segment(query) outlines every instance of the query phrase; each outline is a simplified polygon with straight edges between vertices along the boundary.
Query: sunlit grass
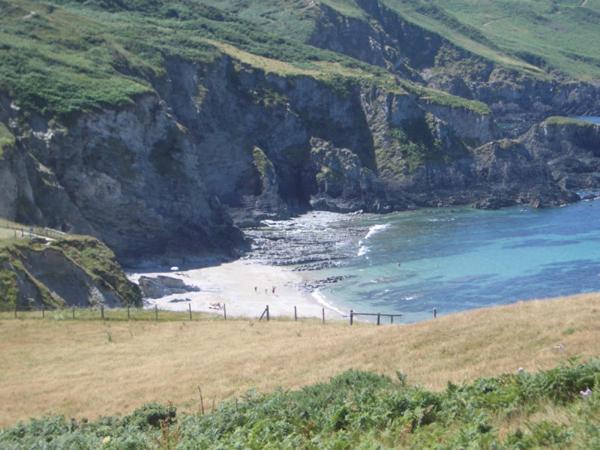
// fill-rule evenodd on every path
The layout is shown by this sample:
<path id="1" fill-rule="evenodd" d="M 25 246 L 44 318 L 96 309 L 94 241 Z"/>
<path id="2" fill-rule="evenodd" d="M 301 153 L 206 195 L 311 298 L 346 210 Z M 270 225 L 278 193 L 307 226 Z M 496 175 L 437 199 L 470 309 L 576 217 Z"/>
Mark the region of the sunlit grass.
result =
<path id="1" fill-rule="evenodd" d="M 48 413 L 92 417 L 107 414 L 124 414 L 149 401 L 172 402 L 184 410 L 194 410 L 197 387 L 201 386 L 207 398 L 214 402 L 240 395 L 253 387 L 264 393 L 278 387 L 295 388 L 322 381 L 347 369 L 361 369 L 394 376 L 397 370 L 405 373 L 410 383 L 438 390 L 444 388 L 448 381 L 456 383 L 524 368 L 528 371 L 547 369 L 574 356 L 598 356 L 600 337 L 600 295 L 585 295 L 554 301 L 537 301 L 452 315 L 413 325 L 383 326 L 360 324 L 350 327 L 346 321 L 321 323 L 317 320 L 259 322 L 255 319 L 226 320 L 194 313 L 194 322 L 183 313 L 159 313 L 159 322 L 153 321 L 153 310 L 135 311 L 139 320 L 126 321 L 126 310 L 105 311 L 109 320 L 99 320 L 96 311 L 89 312 L 91 320 L 71 320 L 69 310 L 61 311 L 62 318 L 40 320 L 39 313 L 32 313 L 32 319 L 13 320 L 8 312 L 0 322 L 0 353 L 2 360 L 0 391 L 4 406 L 0 412 L 0 426 Z M 63 389 L 67 379 L 69 390 Z"/>

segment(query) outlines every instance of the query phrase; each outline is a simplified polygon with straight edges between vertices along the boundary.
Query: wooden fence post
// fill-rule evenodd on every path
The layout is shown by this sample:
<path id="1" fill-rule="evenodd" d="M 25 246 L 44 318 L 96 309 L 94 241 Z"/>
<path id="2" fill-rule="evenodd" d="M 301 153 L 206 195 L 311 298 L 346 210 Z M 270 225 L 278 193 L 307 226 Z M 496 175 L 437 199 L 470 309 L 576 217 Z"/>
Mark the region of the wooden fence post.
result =
<path id="1" fill-rule="evenodd" d="M 298 307 L 294 306 L 294 320 L 297 321 L 298 319 L 297 312 L 297 308 Z"/>
<path id="2" fill-rule="evenodd" d="M 101 319 L 104 320 L 105 320 L 104 309 L 104 305 L 101 305 L 100 307 L 101 315 Z"/>
<path id="3" fill-rule="evenodd" d="M 433 318 L 436 319 L 437 317 L 437 308 L 433 308 Z"/>
<path id="4" fill-rule="evenodd" d="M 322 322 L 324 325 L 325 321 L 325 308 L 322 308 Z"/>
<path id="5" fill-rule="evenodd" d="M 381 313 L 378 313 L 377 316 L 377 323 L 378 327 L 380 325 L 381 317 Z"/>
<path id="6" fill-rule="evenodd" d="M 155 305 L 155 321 L 158 321 L 158 307 L 159 306 Z"/>
<path id="7" fill-rule="evenodd" d="M 394 315 L 390 315 L 390 324 L 393 324 L 394 322 Z"/>
<path id="8" fill-rule="evenodd" d="M 223 306 L 223 310 L 224 320 L 227 320 L 227 316 L 226 305 L 224 302 Z"/>
<path id="9" fill-rule="evenodd" d="M 189 314 L 189 320 L 192 321 L 192 313 L 191 304 L 192 303 L 188 304 Z"/>
<path id="10" fill-rule="evenodd" d="M 45 309 L 44 304 L 42 304 L 41 309 L 42 314 L 42 318 L 46 317 L 45 316 Z"/>
<path id="11" fill-rule="evenodd" d="M 354 311 L 352 310 L 350 310 L 350 326 L 354 325 L 353 324 L 354 315 Z"/>
<path id="12" fill-rule="evenodd" d="M 75 308 L 73 305 L 72 310 L 72 319 L 75 320 Z"/>
<path id="13" fill-rule="evenodd" d="M 130 305 L 127 305 L 127 319 L 129 322 L 130 318 Z"/>
<path id="14" fill-rule="evenodd" d="M 266 309 L 266 317 L 267 321 L 270 321 L 270 314 L 269 307 L 267 304 Z"/>

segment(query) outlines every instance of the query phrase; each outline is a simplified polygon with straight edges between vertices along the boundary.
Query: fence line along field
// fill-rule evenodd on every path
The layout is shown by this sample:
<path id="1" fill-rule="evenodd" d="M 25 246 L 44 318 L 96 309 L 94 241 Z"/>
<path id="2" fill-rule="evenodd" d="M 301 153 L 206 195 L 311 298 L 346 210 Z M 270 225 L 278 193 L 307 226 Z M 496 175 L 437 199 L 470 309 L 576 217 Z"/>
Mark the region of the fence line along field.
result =
<path id="1" fill-rule="evenodd" d="M 347 369 L 362 369 L 395 376 L 396 370 L 406 374 L 410 383 L 441 390 L 450 381 L 457 383 L 504 372 L 513 372 L 522 367 L 529 371 L 553 367 L 573 356 L 584 358 L 599 354 L 600 348 L 600 295 L 584 295 L 550 301 L 534 301 L 452 315 L 432 321 L 409 325 L 377 326 L 356 323 L 351 328 L 347 322 L 293 321 L 221 320 L 207 321 L 144 321 L 0 320 L 0 427 L 49 413 L 89 419 L 102 415 L 125 414 L 148 401 L 171 402 L 182 410 L 198 411 L 198 387 L 202 389 L 205 404 L 241 395 L 251 388 L 267 392 L 277 387 L 294 388 L 325 380 Z"/>

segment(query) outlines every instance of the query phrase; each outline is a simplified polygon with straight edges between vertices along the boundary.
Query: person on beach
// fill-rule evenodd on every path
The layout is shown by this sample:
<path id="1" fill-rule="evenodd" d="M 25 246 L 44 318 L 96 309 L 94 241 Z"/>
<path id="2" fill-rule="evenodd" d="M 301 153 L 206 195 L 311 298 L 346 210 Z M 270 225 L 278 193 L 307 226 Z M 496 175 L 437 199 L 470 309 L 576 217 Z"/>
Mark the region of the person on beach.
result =
<path id="1" fill-rule="evenodd" d="M 276 288 L 274 285 L 272 288 L 272 294 L 275 295 L 276 289 Z"/>
<path id="2" fill-rule="evenodd" d="M 265 288 L 265 294 L 268 295 L 268 290 L 269 289 Z"/>
<path id="3" fill-rule="evenodd" d="M 258 287 L 256 285 L 254 288 L 255 293 L 259 292 L 258 291 Z"/>

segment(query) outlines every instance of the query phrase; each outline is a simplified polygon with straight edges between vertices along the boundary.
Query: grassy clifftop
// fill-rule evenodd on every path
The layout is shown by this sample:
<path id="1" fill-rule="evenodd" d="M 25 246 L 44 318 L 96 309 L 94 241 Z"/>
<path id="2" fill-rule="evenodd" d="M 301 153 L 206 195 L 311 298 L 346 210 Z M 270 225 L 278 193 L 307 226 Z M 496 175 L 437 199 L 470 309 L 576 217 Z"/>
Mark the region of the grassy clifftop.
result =
<path id="1" fill-rule="evenodd" d="M 335 52 L 320 49 L 307 44 L 315 31 L 320 15 L 319 3 L 294 0 L 249 1 L 245 2 L 202 0 L 185 1 L 141 0 L 133 2 L 110 0 L 79 1 L 61 0 L 51 3 L 42 3 L 29 0 L 0 0 L 0 91 L 7 91 L 24 110 L 52 115 L 67 115 L 108 105 L 126 105 L 140 95 L 153 91 L 165 74 L 165 61 L 171 58 L 183 58 L 205 64 L 224 54 L 251 65 L 288 76 L 312 76 L 334 83 L 340 78 L 379 84 L 396 90 L 412 86 L 417 94 L 419 88 L 406 79 L 400 87 L 390 72 Z M 597 5 L 590 0 L 584 8 L 567 1 L 516 2 L 505 0 L 485 6 L 457 0 L 450 2 L 406 2 L 402 0 L 383 0 L 383 4 L 404 19 L 428 31 L 450 39 L 455 45 L 490 61 L 538 76 L 548 76 L 556 69 L 577 78 L 591 79 L 600 75 L 600 56 L 592 38 L 598 34 Z M 368 22 L 372 20 L 360 5 L 376 1 L 328 0 L 322 3 L 338 12 L 342 20 L 351 19 Z M 463 107 L 481 109 L 479 104 L 438 94 L 427 97 L 458 104 Z M 511 10 L 515 7 L 526 19 Z"/>

